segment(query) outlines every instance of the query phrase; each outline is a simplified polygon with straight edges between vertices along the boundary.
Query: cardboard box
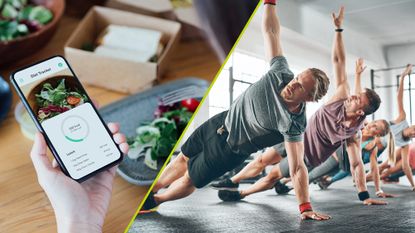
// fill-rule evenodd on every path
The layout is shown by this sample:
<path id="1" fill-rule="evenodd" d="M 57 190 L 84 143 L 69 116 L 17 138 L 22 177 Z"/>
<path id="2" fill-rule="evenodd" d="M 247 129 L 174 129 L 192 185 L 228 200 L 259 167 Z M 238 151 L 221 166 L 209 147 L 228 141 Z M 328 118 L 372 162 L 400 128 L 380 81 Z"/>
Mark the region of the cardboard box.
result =
<path id="1" fill-rule="evenodd" d="M 180 39 L 180 35 L 181 25 L 176 22 L 132 13 L 103 7 L 96 7 L 91 8 L 91 9 L 75 30 L 65 45 L 65 55 L 78 76 L 84 82 L 90 84 L 125 93 L 135 93 L 151 87 L 155 80 L 159 79 L 166 69 L 169 61 Z M 150 62 L 136 62 L 102 56 L 81 49 L 84 43 L 88 43 L 94 42 L 98 36 L 109 24 L 123 25 L 125 26 L 138 27 L 161 31 L 163 35 L 160 42 L 164 45 L 164 50 L 156 63 Z"/>
<path id="2" fill-rule="evenodd" d="M 186 39 L 197 38 L 203 36 L 202 28 L 196 11 L 194 7 L 182 7 L 174 8 L 170 0 L 110 0 L 106 2 L 106 6 L 117 9 L 148 15 L 168 19 L 175 20 L 183 24 L 182 31 L 182 36 Z"/>

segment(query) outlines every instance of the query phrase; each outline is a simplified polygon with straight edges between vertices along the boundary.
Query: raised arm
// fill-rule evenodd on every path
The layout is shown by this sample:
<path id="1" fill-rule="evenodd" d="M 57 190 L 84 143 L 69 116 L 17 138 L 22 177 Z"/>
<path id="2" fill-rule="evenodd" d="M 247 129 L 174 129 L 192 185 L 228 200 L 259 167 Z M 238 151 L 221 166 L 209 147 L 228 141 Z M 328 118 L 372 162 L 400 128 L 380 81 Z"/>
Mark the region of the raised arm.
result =
<path id="1" fill-rule="evenodd" d="M 412 69 L 412 65 L 410 64 L 407 65 L 407 66 L 400 76 L 399 81 L 399 86 L 397 95 L 398 111 L 399 116 L 395 119 L 394 123 L 398 123 L 406 119 L 406 113 L 404 109 L 403 102 L 404 81 L 404 78 L 411 73 Z"/>
<path id="2" fill-rule="evenodd" d="M 358 58 L 360 59 L 356 60 L 355 73 L 355 95 L 357 95 L 362 92 L 361 81 L 361 75 L 366 68 L 366 66 L 364 66 L 364 60 L 362 58 Z"/>
<path id="3" fill-rule="evenodd" d="M 273 57 L 282 55 L 282 51 L 280 39 L 280 25 L 278 17 L 276 8 L 275 1 L 265 0 L 264 3 L 264 12 L 262 20 L 262 32 L 264 40 L 265 52 L 266 58 L 269 62 Z"/>
<path id="4" fill-rule="evenodd" d="M 289 165 L 290 171 L 289 169 L 290 174 L 293 184 L 298 203 L 300 204 L 300 208 L 304 208 L 308 209 L 301 214 L 301 218 L 306 219 L 325 220 L 330 218 L 330 216 L 318 213 L 313 211 L 311 207 L 309 195 L 308 171 L 305 165 L 304 160 L 304 147 L 303 142 L 285 142 L 285 146 L 287 154 Z"/>
<path id="5" fill-rule="evenodd" d="M 336 90 L 335 95 L 331 98 L 329 102 L 335 101 L 343 98 L 347 98 L 350 92 L 349 89 L 349 85 L 347 81 L 346 71 L 345 64 L 346 63 L 345 50 L 342 35 L 342 26 L 344 15 L 344 7 L 341 7 L 338 16 L 334 13 L 332 13 L 333 22 L 335 26 L 335 33 L 333 46 L 332 51 L 332 63 L 334 68 L 334 72 L 336 83 Z"/>

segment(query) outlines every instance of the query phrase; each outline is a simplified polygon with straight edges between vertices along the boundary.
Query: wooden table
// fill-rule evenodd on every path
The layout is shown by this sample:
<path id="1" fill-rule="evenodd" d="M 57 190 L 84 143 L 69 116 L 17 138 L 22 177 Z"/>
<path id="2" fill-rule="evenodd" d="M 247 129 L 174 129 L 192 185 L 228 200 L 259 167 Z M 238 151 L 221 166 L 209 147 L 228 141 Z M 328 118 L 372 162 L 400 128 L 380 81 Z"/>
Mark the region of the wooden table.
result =
<path id="1" fill-rule="evenodd" d="M 0 167 L 0 232 L 56 232 L 56 225 L 53 211 L 47 198 L 37 181 L 37 177 L 29 156 L 32 142 L 21 134 L 19 126 L 14 118 L 13 110 L 19 100 L 14 91 L 12 108 L 4 122 L 0 123 L 0 154 L 1 158 Z M 200 39 L 181 41 L 181 42 L 169 66 L 167 73 L 163 78 L 163 83 L 189 76 L 199 77 L 211 81 L 220 67 L 219 62 L 206 41 Z M 131 219 L 143 197 L 147 191 L 148 187 L 140 187 L 129 184 L 117 175 L 114 182 L 113 194 L 108 214 L 105 221 L 104 232 L 123 232 Z M 7 81 L 11 72 L 18 68 L 56 54 L 63 54 L 63 46 L 66 40 L 78 24 L 80 19 L 64 16 L 55 35 L 49 43 L 37 53 L 13 64 L 8 67 L 0 67 L 0 73 Z M 103 106 L 126 97 L 126 95 L 91 86 L 86 86 L 87 92 Z"/>

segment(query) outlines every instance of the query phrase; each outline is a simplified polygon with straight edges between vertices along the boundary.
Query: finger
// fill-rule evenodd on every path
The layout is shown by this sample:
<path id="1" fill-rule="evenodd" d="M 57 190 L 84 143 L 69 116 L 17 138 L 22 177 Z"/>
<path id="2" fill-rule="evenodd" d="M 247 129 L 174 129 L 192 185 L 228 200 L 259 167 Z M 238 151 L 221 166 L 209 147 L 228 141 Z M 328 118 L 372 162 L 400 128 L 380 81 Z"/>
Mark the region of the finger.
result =
<path id="1" fill-rule="evenodd" d="M 336 19 L 336 17 L 335 13 L 332 13 L 332 18 L 335 22 Z"/>
<path id="2" fill-rule="evenodd" d="M 127 154 L 129 150 L 129 145 L 126 143 L 122 143 L 118 145 L 120 146 L 119 147 L 121 151 L 125 154 Z"/>
<path id="3" fill-rule="evenodd" d="M 344 16 L 344 6 L 341 6 L 339 14 L 339 18 L 343 18 Z"/>
<path id="4" fill-rule="evenodd" d="M 325 220 L 332 218 L 328 215 L 322 214 L 318 214 L 320 218 L 321 218 Z"/>
<path id="5" fill-rule="evenodd" d="M 114 134 L 118 133 L 120 127 L 118 123 L 115 123 L 111 122 L 107 124 L 107 125 L 110 130 L 112 134 Z"/>
<path id="6" fill-rule="evenodd" d="M 319 221 L 324 220 L 318 215 L 316 214 L 312 217 L 315 217 L 312 219 Z"/>
<path id="7" fill-rule="evenodd" d="M 52 163 L 52 167 L 55 168 L 57 168 L 59 166 L 56 160 L 57 159 L 53 159 Z"/>
<path id="8" fill-rule="evenodd" d="M 366 66 L 364 66 L 362 70 L 362 72 L 368 67 Z"/>
<path id="9" fill-rule="evenodd" d="M 126 142 L 126 138 L 125 135 L 124 135 L 120 133 L 117 133 L 113 135 L 113 137 L 114 141 L 118 144 L 121 144 Z"/>
<path id="10" fill-rule="evenodd" d="M 376 205 L 385 205 L 388 203 L 381 201 L 377 201 L 372 204 Z"/>
<path id="11" fill-rule="evenodd" d="M 38 132 L 37 132 L 34 139 L 34 143 L 30 154 L 31 156 L 32 162 L 35 168 L 37 174 L 39 178 L 40 179 L 52 171 L 52 165 L 49 159 L 46 154 L 46 143 L 44 138 L 42 134 Z"/>

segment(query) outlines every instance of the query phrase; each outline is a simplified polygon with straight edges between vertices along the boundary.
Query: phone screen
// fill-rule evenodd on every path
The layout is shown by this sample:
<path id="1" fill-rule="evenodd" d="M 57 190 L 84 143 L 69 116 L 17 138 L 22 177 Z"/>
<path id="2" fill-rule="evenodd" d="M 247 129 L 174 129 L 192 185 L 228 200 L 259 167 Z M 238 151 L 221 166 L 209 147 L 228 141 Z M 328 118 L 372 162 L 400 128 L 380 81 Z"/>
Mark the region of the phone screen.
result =
<path id="1" fill-rule="evenodd" d="M 93 106 L 91 101 L 78 80 L 70 68 L 66 60 L 61 57 L 54 57 L 19 71 L 12 76 L 12 80 L 18 90 L 19 94 L 32 116 L 37 122 L 38 128 L 46 134 L 48 140 L 52 151 L 66 171 L 67 174 L 74 179 L 79 180 L 111 164 L 115 163 L 122 158 L 122 154 L 106 127 Z"/>

